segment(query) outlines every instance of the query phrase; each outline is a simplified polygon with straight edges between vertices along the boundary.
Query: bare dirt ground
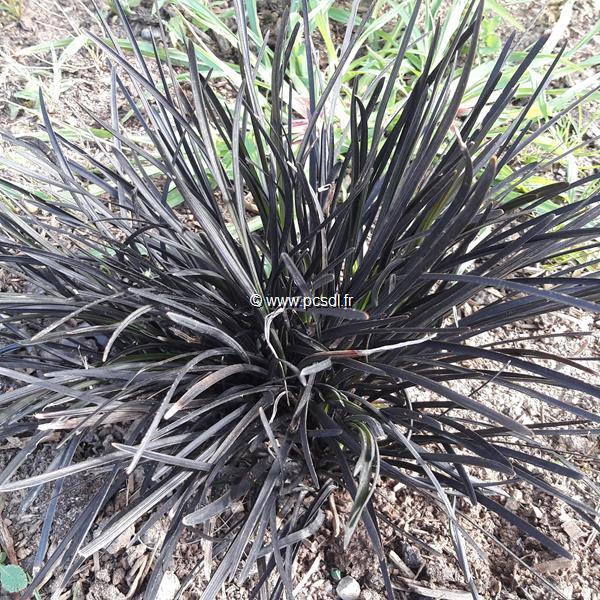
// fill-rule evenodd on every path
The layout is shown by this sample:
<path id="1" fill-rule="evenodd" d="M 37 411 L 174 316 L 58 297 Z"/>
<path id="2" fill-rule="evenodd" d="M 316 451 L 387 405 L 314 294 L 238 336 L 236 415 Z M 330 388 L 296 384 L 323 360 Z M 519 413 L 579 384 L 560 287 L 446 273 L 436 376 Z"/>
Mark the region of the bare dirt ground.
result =
<path id="1" fill-rule="evenodd" d="M 24 0 L 24 13 L 20 23 L 0 14 L 0 128 L 28 135 L 41 123 L 34 93 L 41 83 L 53 119 L 66 127 L 93 123 L 79 106 L 80 102 L 104 119 L 110 112 L 108 89 L 111 75 L 100 53 L 90 47 L 82 47 L 60 65 L 47 48 L 34 53 L 26 51 L 31 46 L 91 29 L 97 31 L 90 3 L 71 0 L 45 2 Z M 486 553 L 483 557 L 470 550 L 474 573 L 483 599 L 548 599 L 552 595 L 521 563 L 534 567 L 535 572 L 547 578 L 567 599 L 600 600 L 600 545 L 595 531 L 578 521 L 567 507 L 529 486 L 511 486 L 505 500 L 519 515 L 553 536 L 574 554 L 574 561 L 558 559 L 480 507 L 463 504 L 460 508 L 473 523 L 464 522 L 467 530 Z M 397 526 L 383 525 L 398 598 L 417 600 L 425 598 L 467 599 L 442 512 L 428 500 L 404 488 L 383 483 L 378 491 L 379 508 Z M 336 532 L 350 508 L 349 498 L 339 493 L 327 512 L 324 529 L 301 549 L 296 576 L 299 599 L 315 600 L 335 598 L 334 569 L 355 577 L 361 585 L 361 598 L 368 600 L 384 599 L 382 580 L 364 531 L 359 530 L 346 553 Z M 138 597 L 162 531 L 159 527 L 139 541 L 131 530 L 104 554 L 96 556 L 83 567 L 61 600 L 115 600 Z M 553 314 L 489 334 L 483 342 L 533 348 L 583 360 L 582 364 L 593 368 L 600 349 L 600 322 L 575 310 Z M 25 511 L 19 511 L 22 494 L 0 497 L 0 516 L 14 542 L 16 556 L 25 569 L 32 570 L 43 517 L 52 490 L 46 490 Z M 463 382 L 460 389 L 524 422 L 555 418 L 561 415 L 535 401 L 506 392 L 492 383 L 479 390 Z M 205 582 L 193 569 L 202 548 L 191 532 L 178 548 L 162 600 L 168 600 L 180 584 L 187 582 L 181 598 L 198 598 Z M 549 448 L 560 451 L 600 486 L 599 467 L 600 446 L 597 437 L 546 438 Z M 57 531 L 68 527 L 94 490 L 94 481 L 82 476 L 69 481 L 59 499 Z M 543 3 L 539 1 L 511 5 L 516 17 L 528 25 L 541 9 L 535 32 L 550 29 L 559 19 L 564 2 Z M 564 32 L 570 41 L 581 38 L 600 17 L 598 1 L 581 0 L 573 5 L 573 20 Z M 29 476 L 43 471 L 52 459 L 52 438 L 41 444 L 41 451 L 29 464 Z M 4 467 L 22 446 L 18 438 L 0 441 L 0 469 Z M 132 17 L 138 32 L 152 21 L 144 4 Z M 551 482 L 574 496 L 582 496 L 583 489 L 558 476 Z M 117 427 L 97 442 L 97 450 L 107 448 L 123 434 Z M 579 377 L 593 377 L 562 364 L 539 360 L 543 364 Z M 561 390 L 564 398 L 594 411 L 589 401 L 568 390 Z M 534 341 L 510 342 L 515 337 L 562 332 L 565 337 L 542 337 Z M 223 598 L 248 598 L 248 589 L 230 587 Z M 20 285 L 4 272 L 0 278 L 2 289 Z M 267 18 L 276 21 L 277 4 L 269 2 Z M 578 331 L 596 331 L 596 336 L 585 338 L 572 334 Z M 498 536 L 506 548 L 493 544 L 485 533 Z M 115 512 L 126 500 L 125 490 L 111 509 Z M 585 51 L 600 54 L 600 39 Z M 467 312 L 478 307 L 469 304 L 460 310 Z M 50 551 L 59 542 L 57 536 L 51 540 Z M 429 395 L 423 390 L 415 390 L 414 394 Z M 40 596 L 48 598 L 50 586 Z"/>

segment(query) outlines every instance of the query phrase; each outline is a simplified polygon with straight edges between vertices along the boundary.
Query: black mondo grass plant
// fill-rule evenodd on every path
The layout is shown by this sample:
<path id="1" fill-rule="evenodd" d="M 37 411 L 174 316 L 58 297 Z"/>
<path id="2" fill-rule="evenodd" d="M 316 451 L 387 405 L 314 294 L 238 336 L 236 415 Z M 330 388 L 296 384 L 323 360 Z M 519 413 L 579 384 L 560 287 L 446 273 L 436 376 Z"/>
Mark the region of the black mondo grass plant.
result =
<path id="1" fill-rule="evenodd" d="M 566 389 L 600 399 L 600 389 L 589 383 L 589 370 L 568 359 L 509 346 L 479 347 L 476 335 L 568 306 L 598 312 L 600 283 L 593 275 L 594 261 L 574 267 L 552 260 L 580 248 L 597 248 L 600 195 L 588 192 L 595 176 L 520 193 L 516 188 L 546 164 L 517 164 L 518 153 L 565 113 L 533 128 L 526 115 L 551 78 L 551 68 L 514 122 L 490 136 L 517 83 L 543 48 L 544 37 L 533 45 L 508 81 L 498 88 L 514 38 L 509 38 L 469 115 L 456 117 L 473 65 L 484 3 L 470 5 L 447 53 L 435 62 L 435 36 L 426 67 L 397 114 L 387 114 L 396 71 L 407 53 L 410 27 L 398 42 L 398 57 L 364 98 L 352 94 L 349 123 L 340 123 L 336 111 L 341 85 L 368 17 L 354 6 L 333 76 L 323 81 L 306 23 L 288 32 L 285 17 L 274 43 L 271 89 L 256 86 L 243 0 L 235 0 L 243 81 L 232 102 L 220 99 L 210 79 L 199 76 L 193 47 L 189 45 L 189 86 L 154 44 L 156 61 L 145 61 L 122 13 L 134 58 L 123 53 L 110 35 L 97 39 L 112 67 L 111 120 L 97 123 L 112 134 L 110 154 L 95 155 L 55 132 L 41 97 L 48 147 L 5 134 L 4 140 L 27 155 L 27 163 L 5 159 L 0 241 L 2 266 L 26 282 L 23 293 L 1 293 L 0 374 L 10 385 L 0 397 L 0 433 L 25 440 L 0 475 L 0 492 L 27 490 L 26 503 L 47 488 L 53 496 L 69 493 L 70 477 L 84 474 L 96 483 L 92 497 L 66 532 L 52 529 L 57 504 L 49 502 L 38 549 L 39 569 L 22 597 L 27 599 L 53 576 L 56 599 L 83 563 L 134 523 L 138 536 L 167 515 L 170 524 L 145 585 L 144 598 L 153 599 L 184 530 L 191 528 L 202 539 L 197 568 L 207 579 L 202 598 L 215 598 L 227 582 L 248 586 L 256 597 L 293 597 L 292 566 L 303 541 L 316 533 L 324 521 L 323 506 L 335 489 L 345 489 L 354 501 L 343 532 L 346 545 L 359 525 L 365 528 L 380 564 L 388 597 L 393 598 L 376 492 L 379 479 L 401 482 L 443 509 L 458 563 L 473 597 L 479 596 L 466 553 L 475 542 L 466 532 L 461 507 L 477 503 L 559 556 L 570 556 L 566 549 L 504 505 L 502 493 L 522 481 L 563 502 L 597 530 L 593 482 L 547 447 L 546 439 L 568 425 L 571 434 L 590 432 L 600 417 L 559 393 Z M 487 402 L 464 395 L 449 383 L 460 380 L 495 384 L 509 396 L 518 392 L 560 411 L 565 418 L 551 422 L 520 422 Z M 310 78 L 307 116 L 299 135 L 286 68 L 292 44 L 306 44 Z M 456 309 L 488 287 L 502 290 L 502 298 L 460 319 Z M 50 442 L 54 459 L 43 474 L 26 476 L 26 458 Z M 552 485 L 549 473 L 579 480 L 590 492 L 587 503 Z M 138 143 L 123 130 L 118 116 L 123 103 L 151 143 Z M 134 474 L 137 484 L 125 506 L 105 522 L 104 511 Z M 275 304 L 273 298 L 352 298 L 352 305 Z M 542 215 L 535 207 L 572 189 L 576 198 Z M 580 379 L 538 364 L 538 358 L 551 358 L 579 369 Z M 118 424 L 125 433 L 105 451 L 92 441 Z M 185 200 L 177 210 L 166 201 L 172 188 Z M 507 163 L 518 165 L 509 178 L 497 177 Z M 545 275 L 531 275 L 531 265 L 546 264 Z M 49 554 L 50 535 L 61 541 Z M 15 173 L 37 181 L 25 186 Z M 226 147 L 227 167 L 216 141 Z"/>

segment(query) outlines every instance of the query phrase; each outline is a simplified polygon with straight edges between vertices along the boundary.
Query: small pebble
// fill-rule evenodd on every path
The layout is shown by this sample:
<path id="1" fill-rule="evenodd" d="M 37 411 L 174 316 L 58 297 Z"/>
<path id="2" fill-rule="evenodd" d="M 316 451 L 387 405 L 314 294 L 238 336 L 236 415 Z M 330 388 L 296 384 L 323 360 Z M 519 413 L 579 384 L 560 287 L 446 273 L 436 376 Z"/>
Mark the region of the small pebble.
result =
<path id="1" fill-rule="evenodd" d="M 109 573 L 107 568 L 103 568 L 98 570 L 95 572 L 95 577 L 98 581 L 106 583 L 110 583 L 111 581 L 111 577 Z"/>
<path id="2" fill-rule="evenodd" d="M 337 596 L 342 600 L 358 600 L 360 593 L 360 585 L 352 576 L 346 576 L 341 579 L 336 588 Z"/>
<path id="3" fill-rule="evenodd" d="M 144 40 L 150 41 L 154 38 L 156 40 L 161 38 L 161 32 L 159 28 L 144 27 L 140 32 L 140 37 Z"/>
<path id="4" fill-rule="evenodd" d="M 180 587 L 180 583 L 179 579 L 175 573 L 171 571 L 166 571 L 161 582 L 155 598 L 155 600 L 173 600 L 177 594 Z"/>
<path id="5" fill-rule="evenodd" d="M 86 596 L 86 600 L 126 600 L 126 596 L 117 589 L 114 585 L 102 582 L 96 581 L 92 583 Z"/>
<path id="6" fill-rule="evenodd" d="M 419 550 L 412 548 L 410 545 L 403 542 L 400 548 L 400 553 L 402 561 L 411 569 L 415 571 L 419 569 L 423 561 Z"/>
<path id="7" fill-rule="evenodd" d="M 125 575 L 126 575 L 125 571 L 122 567 L 118 566 L 114 571 L 112 575 L 112 583 L 115 587 L 122 583 L 125 579 Z"/>

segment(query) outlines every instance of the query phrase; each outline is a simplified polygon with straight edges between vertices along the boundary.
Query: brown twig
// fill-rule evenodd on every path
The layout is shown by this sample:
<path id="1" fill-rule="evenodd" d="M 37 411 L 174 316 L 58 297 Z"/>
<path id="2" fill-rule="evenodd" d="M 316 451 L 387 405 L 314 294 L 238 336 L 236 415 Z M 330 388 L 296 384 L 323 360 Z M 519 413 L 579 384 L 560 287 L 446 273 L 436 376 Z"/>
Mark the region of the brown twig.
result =
<path id="1" fill-rule="evenodd" d="M 14 542 L 9 530 L 0 511 L 0 544 L 4 549 L 6 553 L 8 560 L 11 564 L 18 564 L 18 559 L 14 549 Z"/>

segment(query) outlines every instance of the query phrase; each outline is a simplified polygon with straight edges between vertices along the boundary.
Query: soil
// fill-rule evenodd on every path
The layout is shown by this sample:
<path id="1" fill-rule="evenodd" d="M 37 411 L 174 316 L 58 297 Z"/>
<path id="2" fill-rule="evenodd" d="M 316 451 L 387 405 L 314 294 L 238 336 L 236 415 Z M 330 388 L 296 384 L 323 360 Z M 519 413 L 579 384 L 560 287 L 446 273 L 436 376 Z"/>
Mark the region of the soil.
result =
<path id="1" fill-rule="evenodd" d="M 40 120 L 34 96 L 37 81 L 42 83 L 52 118 L 66 126 L 94 125 L 92 120 L 78 105 L 84 105 L 101 118 L 108 119 L 110 72 L 100 54 L 90 47 L 82 47 L 59 69 L 49 50 L 27 53 L 31 46 L 89 30 L 100 33 L 92 15 L 92 3 L 73 0 L 38 2 L 23 0 L 24 14 L 19 22 L 0 12 L 0 128 L 24 135 L 38 129 Z M 551 594 L 519 561 L 533 567 L 565 596 L 574 600 L 600 600 L 600 547 L 596 531 L 575 518 L 571 510 L 549 496 L 524 485 L 513 485 L 504 501 L 523 518 L 553 536 L 574 554 L 572 562 L 557 558 L 485 510 L 462 503 L 458 508 L 473 522 L 463 521 L 466 530 L 483 550 L 483 557 L 469 549 L 475 579 L 483 599 L 545 599 Z M 463 580 L 455 560 L 447 523 L 440 509 L 426 498 L 404 488 L 383 482 L 378 489 L 377 504 L 393 525 L 382 525 L 398 598 L 466 598 Z M 335 598 L 335 570 L 358 579 L 363 600 L 383 599 L 383 582 L 364 529 L 359 529 L 345 552 L 338 531 L 350 509 L 350 498 L 338 492 L 326 512 L 326 521 L 319 534 L 304 544 L 299 555 L 295 577 L 298 598 L 312 600 Z M 166 522 L 139 541 L 131 530 L 106 552 L 86 562 L 61 600 L 138 598 L 154 549 L 166 527 Z M 593 368 L 592 358 L 600 356 L 600 321 L 574 310 L 551 314 L 488 334 L 480 342 L 535 349 L 577 359 Z M 47 504 L 51 500 L 52 486 L 48 486 L 25 510 L 20 510 L 23 493 L 0 497 L 0 517 L 14 543 L 16 558 L 25 569 L 31 572 Z M 480 389 L 469 383 L 454 383 L 455 387 L 523 422 L 561 418 L 565 415 L 532 399 L 507 393 L 492 382 Z M 561 452 L 600 486 L 598 437 L 560 436 L 540 439 L 552 450 Z M 206 581 L 194 569 L 202 544 L 189 533 L 178 547 L 169 577 L 174 588 L 185 582 L 182 599 L 198 598 Z M 94 492 L 94 481 L 83 476 L 71 478 L 58 499 L 55 531 L 65 531 Z M 593 0 L 575 2 L 573 17 L 565 33 L 572 44 L 600 19 L 600 6 Z M 52 436 L 40 443 L 40 450 L 27 464 L 29 476 L 44 471 L 52 459 Z M 551 1 L 541 12 L 534 31 L 551 30 L 565 3 Z M 542 1 L 511 4 L 513 16 L 529 26 Z M 0 445 L 0 471 L 22 446 L 22 441 L 12 437 Z M 153 24 L 149 7 L 145 2 L 131 15 L 136 32 Z M 583 496 L 582 483 L 556 476 L 551 483 L 577 497 Z M 277 23 L 280 3 L 269 1 L 260 6 L 263 22 Z M 591 381 L 592 376 L 561 363 L 539 359 L 539 363 Z M 560 390 L 565 399 L 593 410 L 590 400 L 570 390 Z M 98 450 L 120 439 L 121 433 L 117 427 L 96 442 Z M 20 283 L 5 273 L 0 273 L 1 290 L 18 289 Z M 248 598 L 248 589 L 229 587 L 223 598 Z M 466 314 L 491 300 L 484 296 L 460 309 Z M 530 341 L 508 341 L 516 337 L 562 333 L 564 337 L 543 337 Z M 595 40 L 581 56 L 600 55 L 600 40 Z M 492 543 L 486 534 L 495 534 L 512 554 Z M 110 509 L 116 511 L 127 500 L 125 490 Z M 586 338 L 573 334 L 578 331 L 595 331 L 596 335 Z M 412 392 L 425 399 L 431 393 L 417 389 Z M 49 597 L 52 583 L 42 591 L 42 599 Z M 59 541 L 51 538 L 50 551 Z"/>

